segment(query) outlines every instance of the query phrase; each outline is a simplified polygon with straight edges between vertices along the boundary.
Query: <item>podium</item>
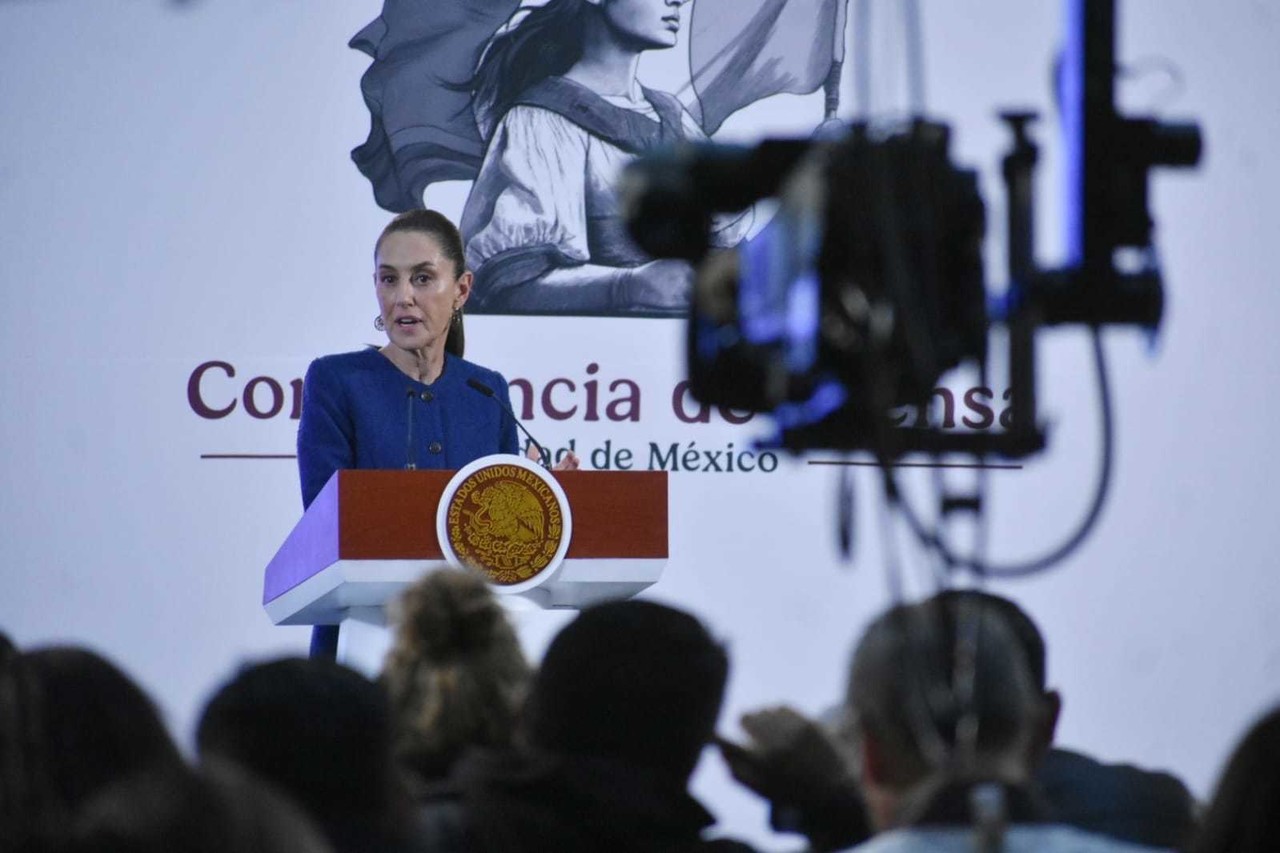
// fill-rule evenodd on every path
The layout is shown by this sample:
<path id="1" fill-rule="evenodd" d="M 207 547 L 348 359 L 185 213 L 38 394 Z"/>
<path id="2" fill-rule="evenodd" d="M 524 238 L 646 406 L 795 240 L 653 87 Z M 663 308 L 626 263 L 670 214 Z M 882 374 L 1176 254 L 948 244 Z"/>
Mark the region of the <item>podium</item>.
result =
<path id="1" fill-rule="evenodd" d="M 262 603 L 273 623 L 280 625 L 344 624 L 352 620 L 373 625 L 386 625 L 385 606 L 424 573 L 449 566 L 437 532 L 437 508 L 454 472 L 429 470 L 340 470 L 328 481 L 266 567 Z M 667 477 L 666 471 L 566 471 L 552 473 L 568 500 L 572 516 L 571 538 L 563 560 L 534 588 L 509 593 L 495 584 L 495 591 L 518 608 L 579 608 L 597 601 L 631 597 L 659 579 L 668 556 Z"/>

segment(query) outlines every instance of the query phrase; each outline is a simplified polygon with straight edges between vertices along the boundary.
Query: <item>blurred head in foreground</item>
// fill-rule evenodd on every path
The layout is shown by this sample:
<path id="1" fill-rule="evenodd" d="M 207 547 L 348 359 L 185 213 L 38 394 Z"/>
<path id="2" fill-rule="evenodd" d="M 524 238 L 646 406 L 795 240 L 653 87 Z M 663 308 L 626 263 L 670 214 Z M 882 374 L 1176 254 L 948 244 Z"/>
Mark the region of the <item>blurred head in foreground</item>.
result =
<path id="1" fill-rule="evenodd" d="M 391 756 L 391 717 L 384 690 L 355 671 L 328 660 L 288 658 L 247 666 L 216 692 L 205 708 L 197 729 L 197 744 L 202 760 L 227 760 L 248 769 L 296 800 L 322 827 L 336 848 L 367 844 L 379 838 L 397 838 L 405 832 L 402 794 Z"/>
<path id="2" fill-rule="evenodd" d="M 89 802 L 75 822 L 73 841 L 65 853 L 250 853 L 327 853 L 330 849 L 320 832 L 293 803 L 268 786 L 227 765 L 217 765 L 198 771 L 177 768 L 138 776 L 111 787 Z"/>
<path id="3" fill-rule="evenodd" d="M 128 676 L 102 656 L 82 648 L 49 647 L 11 655 L 0 663 L 0 833 L 22 845 L 63 833 L 71 816 L 89 799 L 111 784 L 154 767 L 181 767 L 181 758 L 154 704 Z"/>
<path id="4" fill-rule="evenodd" d="M 862 784 L 871 820 L 879 831 L 906 822 L 934 791 L 946 784 L 987 781 L 1021 785 L 1029 779 L 1041 707 L 1026 662 L 1006 624 L 989 610 L 960 601 L 935 599 L 914 605 L 897 605 L 875 620 L 864 634 L 854 653 L 847 695 L 849 730 L 859 759 Z"/>
<path id="5" fill-rule="evenodd" d="M 728 671 L 727 655 L 696 618 L 684 612 L 652 602 L 629 600 L 596 605 L 585 610 L 557 635 L 549 647 L 534 682 L 527 706 L 525 723 L 530 747 L 560 754 L 605 757 L 647 769 L 684 785 L 697 763 L 704 745 L 710 740 L 721 705 Z"/>
<path id="6" fill-rule="evenodd" d="M 446 570 L 429 573 L 408 589 L 401 600 L 393 642 L 381 674 L 391 702 L 395 728 L 395 751 L 398 761 L 425 782 L 443 778 L 465 750 L 471 747 L 500 748 L 510 747 L 520 705 L 524 699 L 531 672 L 503 608 L 482 578 L 469 572 Z"/>
<path id="7" fill-rule="evenodd" d="M 1275 850 L 1280 836 L 1280 707 L 1258 721 L 1248 732 L 1231 755 L 1203 819 L 1200 831 L 1192 850 L 1196 853 L 1256 853 Z"/>

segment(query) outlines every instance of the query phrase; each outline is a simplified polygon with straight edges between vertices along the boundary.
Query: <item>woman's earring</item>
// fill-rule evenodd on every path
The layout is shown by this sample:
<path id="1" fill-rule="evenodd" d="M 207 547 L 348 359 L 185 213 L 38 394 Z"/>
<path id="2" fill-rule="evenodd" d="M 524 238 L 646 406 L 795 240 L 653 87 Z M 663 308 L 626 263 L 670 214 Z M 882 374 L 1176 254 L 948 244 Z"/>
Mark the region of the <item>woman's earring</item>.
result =
<path id="1" fill-rule="evenodd" d="M 456 325 L 462 322 L 462 312 L 461 308 L 454 308 L 451 319 L 451 324 Z"/>
<path id="2" fill-rule="evenodd" d="M 382 316 L 377 314 L 373 323 L 375 329 L 379 331 L 385 331 L 386 326 Z"/>

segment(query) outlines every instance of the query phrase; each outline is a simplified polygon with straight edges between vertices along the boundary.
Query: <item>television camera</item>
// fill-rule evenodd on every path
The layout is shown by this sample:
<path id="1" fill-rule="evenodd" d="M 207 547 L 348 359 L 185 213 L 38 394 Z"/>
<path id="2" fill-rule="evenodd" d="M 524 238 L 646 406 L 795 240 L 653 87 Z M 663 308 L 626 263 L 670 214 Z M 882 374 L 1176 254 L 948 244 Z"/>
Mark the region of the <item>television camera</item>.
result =
<path id="1" fill-rule="evenodd" d="M 1163 283 L 1153 250 L 1147 182 L 1153 166 L 1193 167 L 1201 156 L 1199 126 L 1120 115 L 1115 102 L 1116 0 L 1066 0 L 1068 30 L 1056 77 L 1067 174 L 1067 254 L 1063 266 L 1044 270 L 1035 264 L 1033 179 L 1039 152 L 1029 133 L 1030 113 L 1004 113 L 1013 142 L 1002 163 L 1008 211 L 1008 285 L 1001 298 L 988 298 L 982 256 L 986 212 L 975 172 L 952 163 L 947 126 L 920 117 L 891 129 L 859 121 L 837 140 L 775 139 L 750 147 L 687 144 L 654 152 L 627 167 L 621 195 L 633 239 L 655 257 L 686 259 L 696 265 L 688 334 L 688 369 L 692 393 L 704 402 L 773 413 L 781 446 L 793 449 L 871 450 L 882 463 L 916 451 L 1024 457 L 1042 450 L 1047 442 L 1036 412 L 1035 339 L 1039 328 L 1060 325 L 1159 327 L 1163 311 Z M 926 407 L 941 374 L 966 362 L 985 374 L 991 328 L 999 323 L 1008 329 L 1011 416 L 1005 430 L 972 431 L 898 427 L 901 406 Z M 776 198 L 778 212 L 759 233 L 734 250 L 711 249 L 712 217 Z"/>

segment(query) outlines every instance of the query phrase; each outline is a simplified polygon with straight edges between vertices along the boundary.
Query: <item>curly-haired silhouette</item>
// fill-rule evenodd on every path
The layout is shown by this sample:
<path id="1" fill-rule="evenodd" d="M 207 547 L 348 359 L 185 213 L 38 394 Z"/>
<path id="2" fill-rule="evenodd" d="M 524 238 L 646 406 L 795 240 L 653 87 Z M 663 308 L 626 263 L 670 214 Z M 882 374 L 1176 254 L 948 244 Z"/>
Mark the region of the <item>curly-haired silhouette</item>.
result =
<path id="1" fill-rule="evenodd" d="M 430 573 L 406 590 L 399 604 L 393 643 L 385 661 L 381 679 L 390 696 L 395 722 L 395 749 L 398 760 L 424 784 L 444 778 L 462 754 L 472 747 L 499 749 L 511 746 L 517 716 L 531 675 L 516 636 L 501 606 L 483 579 L 468 572 L 443 570 Z"/>

